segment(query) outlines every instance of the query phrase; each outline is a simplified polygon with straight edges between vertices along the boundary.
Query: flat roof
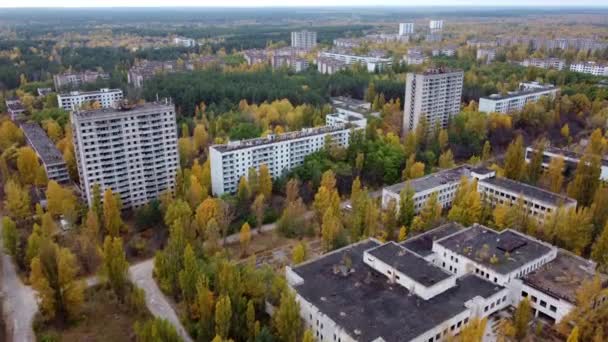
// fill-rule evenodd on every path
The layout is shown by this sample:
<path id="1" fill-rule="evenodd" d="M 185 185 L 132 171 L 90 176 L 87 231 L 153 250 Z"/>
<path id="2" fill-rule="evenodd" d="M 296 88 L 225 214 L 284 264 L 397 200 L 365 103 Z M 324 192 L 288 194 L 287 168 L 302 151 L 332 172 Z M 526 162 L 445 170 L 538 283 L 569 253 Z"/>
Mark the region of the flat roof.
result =
<path id="1" fill-rule="evenodd" d="M 455 233 L 463 229 L 463 226 L 455 222 L 450 222 L 413 237 L 401 242 L 401 246 L 423 257 L 433 254 L 432 248 L 434 241 Z"/>
<path id="2" fill-rule="evenodd" d="M 124 106 L 116 108 L 105 108 L 89 110 L 77 110 L 72 112 L 72 114 L 75 118 L 83 120 L 90 119 L 98 119 L 105 118 L 120 117 L 139 112 L 147 112 L 151 110 L 174 110 L 175 108 L 173 104 L 168 102 L 167 103 L 163 102 L 148 102 L 141 104 L 135 104 L 129 107 Z"/>
<path id="3" fill-rule="evenodd" d="M 547 146 L 544 150 L 545 152 L 563 156 L 572 159 L 580 160 L 580 158 L 584 155 L 581 153 L 551 146 Z M 608 159 L 604 156 L 603 155 L 601 161 L 603 166 L 608 166 Z M 533 151 L 537 151 L 536 150 L 534 146 L 528 146 L 527 149 L 529 149 Z"/>
<path id="4" fill-rule="evenodd" d="M 525 235 L 509 229 L 498 232 L 482 225 L 476 224 L 466 229 L 445 237 L 436 241 L 440 245 L 456 253 L 464 256 L 476 262 L 501 274 L 507 274 L 534 260 L 535 260 L 549 253 L 553 249 L 550 246 L 537 240 Z M 496 256 L 495 260 L 491 259 Z"/>
<path id="5" fill-rule="evenodd" d="M 486 183 L 523 196 L 529 198 L 537 200 L 551 205 L 558 206 L 562 204 L 576 204 L 576 200 L 566 196 L 548 191 L 525 183 L 516 181 L 507 178 L 497 177 L 479 180 L 479 184 Z"/>
<path id="6" fill-rule="evenodd" d="M 363 258 L 364 251 L 379 246 L 378 242 L 368 239 L 303 264 L 293 269 L 305 282 L 294 287 L 298 294 L 311 303 L 341 327 L 353 338 L 360 341 L 372 341 L 380 337 L 387 342 L 408 341 L 433 328 L 467 309 L 463 304 L 477 296 L 488 298 L 504 289 L 500 285 L 494 284 L 474 275 L 466 275 L 457 280 L 455 286 L 428 300 L 424 300 L 399 285 L 389 283 L 385 275 L 380 274 L 364 263 Z M 347 275 L 334 271 L 336 265 L 341 265 L 347 256 L 352 262 L 351 271 Z"/>
<path id="7" fill-rule="evenodd" d="M 427 287 L 435 285 L 435 284 L 451 277 L 451 274 L 409 251 L 396 243 L 392 241 L 371 249 L 366 252 L 388 265 L 393 267 L 398 271 L 415 281 Z"/>
<path id="8" fill-rule="evenodd" d="M 462 176 L 470 176 L 471 167 L 468 165 L 463 165 L 450 169 L 439 171 L 420 178 L 418 178 L 395 184 L 384 188 L 385 189 L 398 195 L 408 182 L 415 193 L 425 191 L 452 182 L 459 182 Z"/>
<path id="9" fill-rule="evenodd" d="M 212 145 L 211 147 L 221 152 L 227 152 L 247 148 L 265 145 L 273 143 L 306 137 L 349 129 L 353 126 L 350 124 L 340 124 L 336 125 L 329 125 L 311 128 L 305 128 L 299 131 L 288 132 L 280 134 L 273 134 L 266 137 L 249 139 L 239 141 L 235 141 L 225 144 Z"/>
<path id="10" fill-rule="evenodd" d="M 479 99 L 492 100 L 501 100 L 519 97 L 528 95 L 532 95 L 542 93 L 549 91 L 556 91 L 560 89 L 553 87 L 547 87 L 549 86 L 541 88 L 536 88 L 525 90 L 511 92 L 507 94 L 493 94 L 489 96 L 482 97 Z"/>
<path id="11" fill-rule="evenodd" d="M 36 152 L 39 157 L 45 165 L 49 165 L 61 163 L 65 163 L 61 153 L 50 139 L 44 130 L 36 123 L 22 123 L 20 126 L 28 142 Z"/>
<path id="12" fill-rule="evenodd" d="M 120 92 L 122 93 L 122 90 L 117 88 L 113 89 L 103 88 L 102 89 L 91 91 L 75 91 L 63 93 L 62 93 L 57 96 L 66 97 L 75 96 L 90 95 L 107 93 Z"/>
<path id="13" fill-rule="evenodd" d="M 594 262 L 582 258 L 564 250 L 560 249 L 555 259 L 539 268 L 526 275 L 523 279 L 524 283 L 545 293 L 554 297 L 565 300 L 573 304 L 576 304 L 576 292 L 584 282 L 592 279 L 596 275 Z M 606 275 L 601 275 L 601 280 L 606 281 Z"/>
<path id="14" fill-rule="evenodd" d="M 330 97 L 330 101 L 335 105 L 337 104 L 341 104 L 345 105 L 349 107 L 361 107 L 366 108 L 370 106 L 370 103 L 364 100 L 361 100 L 350 97 L 342 96 L 339 96 L 335 97 Z"/>

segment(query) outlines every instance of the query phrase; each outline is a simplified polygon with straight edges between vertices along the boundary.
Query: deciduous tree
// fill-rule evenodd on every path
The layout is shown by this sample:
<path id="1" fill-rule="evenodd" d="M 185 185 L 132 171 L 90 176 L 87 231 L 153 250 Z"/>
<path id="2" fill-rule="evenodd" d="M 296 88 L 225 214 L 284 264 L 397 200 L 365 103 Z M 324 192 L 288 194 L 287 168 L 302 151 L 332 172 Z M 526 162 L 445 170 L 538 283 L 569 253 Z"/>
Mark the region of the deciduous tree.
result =
<path id="1" fill-rule="evenodd" d="M 10 178 L 5 184 L 4 189 L 5 196 L 4 205 L 10 216 L 17 221 L 26 219 L 30 215 L 31 211 L 30 204 L 30 198 L 29 193 L 16 182 Z"/>
<path id="2" fill-rule="evenodd" d="M 259 193 L 263 194 L 268 201 L 271 197 L 272 193 L 272 180 L 270 172 L 268 167 L 266 164 L 262 164 L 259 168 Z"/>
<path id="3" fill-rule="evenodd" d="M 110 287 L 120 301 L 124 303 L 128 290 L 129 283 L 128 276 L 128 269 L 129 265 L 126 258 L 123 246 L 123 240 L 119 237 L 106 236 L 103 246 L 102 255 L 102 266 L 101 275 L 108 283 Z"/>
<path id="4" fill-rule="evenodd" d="M 302 322 L 299 315 L 300 311 L 300 307 L 293 294 L 288 290 L 284 290 L 281 295 L 280 303 L 278 308 L 273 317 L 273 325 L 281 341 L 286 342 L 297 342 L 302 330 Z"/>
<path id="5" fill-rule="evenodd" d="M 223 338 L 228 338 L 232 317 L 232 313 L 231 302 L 230 297 L 226 295 L 222 295 L 216 304 L 215 313 L 215 331 L 217 335 Z"/>
<path id="6" fill-rule="evenodd" d="M 505 155 L 504 166 L 504 176 L 511 179 L 516 180 L 522 180 L 525 175 L 525 166 L 526 168 L 523 142 L 523 138 L 520 134 L 508 147 Z"/>
<path id="7" fill-rule="evenodd" d="M 40 166 L 37 155 L 33 149 L 27 146 L 18 149 L 17 154 L 17 167 L 20 181 L 24 184 L 33 185 L 35 182 L 37 172 Z"/>
<path id="8" fill-rule="evenodd" d="M 115 237 L 119 235 L 122 224 L 121 215 L 121 208 L 120 199 L 118 195 L 114 195 L 111 189 L 107 188 L 104 193 L 103 209 L 104 225 L 107 233 L 111 236 Z"/>
<path id="9" fill-rule="evenodd" d="M 242 226 L 239 233 L 239 238 L 241 250 L 241 254 L 246 256 L 248 252 L 248 248 L 251 241 L 251 229 L 248 223 L 246 221 Z"/>

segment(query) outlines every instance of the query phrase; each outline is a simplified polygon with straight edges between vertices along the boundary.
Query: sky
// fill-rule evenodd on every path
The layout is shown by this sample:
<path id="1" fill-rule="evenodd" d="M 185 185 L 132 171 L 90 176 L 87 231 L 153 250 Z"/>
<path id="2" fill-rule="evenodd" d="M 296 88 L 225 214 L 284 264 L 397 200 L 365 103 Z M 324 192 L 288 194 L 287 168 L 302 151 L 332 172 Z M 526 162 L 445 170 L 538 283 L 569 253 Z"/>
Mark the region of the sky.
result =
<path id="1" fill-rule="evenodd" d="M 503 6 L 550 6 L 554 7 L 575 6 L 596 6 L 608 7 L 608 0 L 580 0 L 576 1 L 556 0 L 304 0 L 223 0 L 219 1 L 215 0 L 83 0 L 21 0 L 17 1 L 1 0 L 0 7 L 182 7 L 263 7 L 342 6 L 350 7 L 357 6 L 425 6 Z"/>

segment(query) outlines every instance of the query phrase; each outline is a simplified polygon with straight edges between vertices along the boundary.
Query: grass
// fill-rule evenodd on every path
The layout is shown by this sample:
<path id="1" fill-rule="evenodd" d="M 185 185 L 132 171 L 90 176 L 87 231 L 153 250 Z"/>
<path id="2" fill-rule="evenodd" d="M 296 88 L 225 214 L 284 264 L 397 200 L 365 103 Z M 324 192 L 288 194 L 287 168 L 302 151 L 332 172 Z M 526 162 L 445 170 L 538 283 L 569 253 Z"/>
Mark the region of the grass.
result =
<path id="1" fill-rule="evenodd" d="M 105 341 L 120 342 L 129 342 L 134 340 L 134 333 L 133 326 L 136 321 L 152 317 L 147 311 L 142 314 L 136 314 L 129 310 L 126 304 L 119 303 L 111 291 L 101 286 L 96 286 L 85 291 L 85 302 L 80 318 L 74 322 L 67 325 L 52 323 L 41 323 L 35 324 L 35 328 L 38 341 L 52 342 L 69 342 L 76 341 L 99 342 Z"/>

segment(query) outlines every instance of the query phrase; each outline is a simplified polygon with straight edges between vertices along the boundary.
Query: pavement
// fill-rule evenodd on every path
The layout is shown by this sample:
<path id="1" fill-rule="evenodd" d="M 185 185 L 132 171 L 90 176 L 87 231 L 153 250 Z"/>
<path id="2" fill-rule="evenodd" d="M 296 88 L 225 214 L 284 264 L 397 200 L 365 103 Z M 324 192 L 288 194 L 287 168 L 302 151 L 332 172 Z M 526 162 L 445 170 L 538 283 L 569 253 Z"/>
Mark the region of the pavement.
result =
<path id="1" fill-rule="evenodd" d="M 134 265 L 129 268 L 129 275 L 132 282 L 138 287 L 144 290 L 146 304 L 153 316 L 167 320 L 175 327 L 177 332 L 182 338 L 184 342 L 192 342 L 191 338 L 183 326 L 170 303 L 157 285 L 153 277 L 154 259 L 150 259 Z"/>
<path id="2" fill-rule="evenodd" d="M 38 309 L 35 291 L 30 287 L 25 285 L 18 276 L 15 265 L 11 257 L 4 252 L 1 237 L 0 235 L 0 243 L 2 268 L 0 278 L 0 288 L 4 302 L 3 309 L 3 315 L 5 319 L 7 327 L 7 335 L 9 341 L 18 342 L 32 342 L 36 341 L 32 323 Z"/>

